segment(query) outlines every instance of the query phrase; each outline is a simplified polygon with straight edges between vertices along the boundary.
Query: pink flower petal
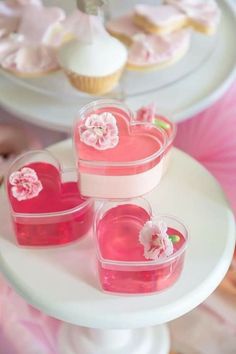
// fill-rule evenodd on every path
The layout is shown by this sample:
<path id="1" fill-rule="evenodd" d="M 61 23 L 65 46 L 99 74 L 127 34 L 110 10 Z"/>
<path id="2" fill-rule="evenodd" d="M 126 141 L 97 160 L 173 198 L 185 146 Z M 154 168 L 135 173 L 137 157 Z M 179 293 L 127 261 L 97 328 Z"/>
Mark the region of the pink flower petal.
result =
<path id="1" fill-rule="evenodd" d="M 102 120 L 105 125 L 110 124 L 114 126 L 116 126 L 116 121 L 115 117 L 110 113 L 108 112 L 104 112 L 101 114 L 101 118 Z"/>
<path id="2" fill-rule="evenodd" d="M 80 126 L 79 131 L 81 141 L 88 145 L 93 147 L 98 150 L 104 150 L 109 149 L 114 147 L 118 144 L 119 140 L 118 129 L 115 118 L 110 112 L 104 112 L 100 114 L 92 114 L 85 119 L 84 125 Z"/>
<path id="3" fill-rule="evenodd" d="M 18 170 L 17 172 L 12 173 L 9 178 L 9 183 L 12 185 L 17 185 L 15 184 L 19 183 L 21 176 L 21 174 Z"/>
<path id="4" fill-rule="evenodd" d="M 19 171 L 14 172 L 10 175 L 9 179 L 9 183 L 13 186 L 11 189 L 12 195 L 19 201 L 21 201 L 31 199 L 35 197 L 40 193 L 43 188 L 42 184 L 38 179 L 37 173 L 32 169 L 30 168 L 23 168 Z"/>
<path id="5" fill-rule="evenodd" d="M 92 145 L 96 143 L 97 139 L 97 137 L 92 130 L 87 130 L 83 132 L 81 136 L 81 141 L 85 142 L 88 145 Z"/>
<path id="6" fill-rule="evenodd" d="M 157 219 L 146 222 L 141 231 L 140 232 L 139 239 L 140 243 L 144 246 L 144 254 L 145 258 L 155 260 L 168 257 L 173 254 L 174 250 L 172 242 L 169 238 L 167 231 L 167 226 L 163 220 Z"/>

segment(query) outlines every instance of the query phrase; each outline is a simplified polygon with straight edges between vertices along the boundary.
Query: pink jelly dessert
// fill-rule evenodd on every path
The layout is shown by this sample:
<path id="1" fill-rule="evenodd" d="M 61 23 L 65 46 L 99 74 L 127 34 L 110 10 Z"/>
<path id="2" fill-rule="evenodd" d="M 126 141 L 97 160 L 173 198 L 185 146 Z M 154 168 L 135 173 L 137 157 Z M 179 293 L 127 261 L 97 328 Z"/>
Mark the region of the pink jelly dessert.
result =
<path id="1" fill-rule="evenodd" d="M 82 198 L 78 186 L 76 179 L 71 178 L 70 174 L 64 173 L 60 174 L 57 167 L 47 162 L 33 162 L 22 166 L 10 174 L 7 183 L 7 188 L 9 199 L 11 206 L 12 218 L 17 240 L 20 245 L 29 246 L 39 246 L 62 245 L 78 239 L 85 235 L 90 228 L 93 220 L 93 203 L 91 200 Z"/>
<path id="2" fill-rule="evenodd" d="M 184 256 L 187 240 L 187 233 L 185 227 L 172 217 L 163 216 L 162 218 L 168 226 L 166 231 L 168 240 L 166 247 L 152 249 L 150 244 L 144 246 L 140 241 L 140 235 L 144 229 L 144 237 L 154 237 L 152 229 L 149 229 L 150 217 L 149 211 L 139 204 L 134 204 L 124 203 L 107 209 L 98 216 L 96 223 L 96 235 L 98 247 L 98 271 L 102 289 L 107 292 L 128 294 L 144 294 L 156 292 L 168 288 L 174 284 L 180 276 L 183 266 Z M 147 232 L 147 228 L 151 233 Z"/>
<path id="3" fill-rule="evenodd" d="M 79 116 L 74 129 L 75 152 L 76 152 L 81 194 L 85 196 L 100 198 L 130 198 L 140 196 L 145 194 L 152 190 L 159 183 L 162 173 L 162 159 L 165 152 L 167 141 L 167 136 L 164 130 L 159 128 L 153 124 L 148 122 L 140 122 L 135 120 L 131 112 L 122 104 L 118 102 L 110 100 L 101 100 L 92 103 L 86 106 L 79 112 Z"/>

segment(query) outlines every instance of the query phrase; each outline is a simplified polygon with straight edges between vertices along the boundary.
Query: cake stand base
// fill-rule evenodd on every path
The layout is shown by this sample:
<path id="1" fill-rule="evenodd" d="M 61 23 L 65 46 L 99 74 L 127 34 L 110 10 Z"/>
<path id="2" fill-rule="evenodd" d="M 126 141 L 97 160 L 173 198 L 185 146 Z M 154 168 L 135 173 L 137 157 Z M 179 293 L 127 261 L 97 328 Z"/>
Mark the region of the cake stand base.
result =
<path id="1" fill-rule="evenodd" d="M 166 325 L 137 329 L 113 330 L 105 330 L 85 328 L 65 323 L 63 323 L 59 334 L 59 353 L 62 354 L 136 354 L 169 354 L 170 342 L 168 329 Z"/>

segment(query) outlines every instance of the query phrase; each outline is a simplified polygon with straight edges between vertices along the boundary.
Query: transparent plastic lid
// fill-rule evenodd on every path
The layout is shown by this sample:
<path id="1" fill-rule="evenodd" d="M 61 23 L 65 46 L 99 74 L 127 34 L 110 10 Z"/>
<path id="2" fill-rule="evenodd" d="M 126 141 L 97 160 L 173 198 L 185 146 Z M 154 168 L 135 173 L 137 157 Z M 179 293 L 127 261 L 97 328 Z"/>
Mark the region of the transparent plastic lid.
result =
<path id="1" fill-rule="evenodd" d="M 166 131 L 149 122 L 143 122 L 135 120 L 133 113 L 121 102 L 113 100 L 98 100 L 92 102 L 80 109 L 74 127 L 74 142 L 75 150 L 79 163 L 87 166 L 112 167 L 128 167 L 145 165 L 159 160 L 165 152 L 169 144 Z M 106 139 L 106 133 L 102 135 L 109 125 L 103 122 L 98 127 L 89 126 L 88 121 L 90 117 L 96 115 L 101 117 L 104 113 L 108 113 L 112 115 L 114 124 L 112 128 L 115 132 L 110 140 L 118 139 L 116 145 L 111 142 L 109 148 L 103 148 L 99 142 L 99 135 Z M 95 141 L 89 141 L 90 138 Z"/>

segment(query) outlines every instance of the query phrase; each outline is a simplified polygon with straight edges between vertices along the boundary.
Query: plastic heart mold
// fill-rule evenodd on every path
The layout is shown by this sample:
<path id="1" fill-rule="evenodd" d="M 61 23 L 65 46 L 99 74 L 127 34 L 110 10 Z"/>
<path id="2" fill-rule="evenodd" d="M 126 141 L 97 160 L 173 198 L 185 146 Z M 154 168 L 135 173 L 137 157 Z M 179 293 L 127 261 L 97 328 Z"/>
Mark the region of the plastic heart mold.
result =
<path id="1" fill-rule="evenodd" d="M 21 156 L 13 162 L 8 172 L 6 180 L 6 186 L 16 237 L 19 244 L 26 246 L 39 246 L 62 245 L 78 239 L 85 235 L 89 230 L 93 220 L 93 202 L 89 199 L 84 199 L 81 195 L 78 187 L 76 170 L 62 170 L 59 161 L 46 151 L 32 151 Z"/>
<path id="2" fill-rule="evenodd" d="M 148 122 L 139 122 L 134 119 L 132 113 L 122 104 L 118 102 L 110 100 L 100 100 L 91 103 L 80 110 L 74 129 L 75 152 L 76 152 L 81 194 L 88 197 L 101 198 L 130 198 L 140 196 L 145 194 L 152 190 L 159 182 L 161 178 L 163 169 L 163 158 L 167 145 L 167 137 L 166 132 L 153 124 Z"/>
<path id="3" fill-rule="evenodd" d="M 127 200 L 123 202 L 105 202 L 97 211 L 94 223 L 94 228 L 97 248 L 98 268 L 98 272 L 101 285 L 103 291 L 118 294 L 147 294 L 156 292 L 167 289 L 177 281 L 183 269 L 185 251 L 188 240 L 188 233 L 184 225 L 173 217 L 162 215 L 157 217 L 153 217 L 150 204 L 144 199 L 140 198 L 132 200 Z"/>

